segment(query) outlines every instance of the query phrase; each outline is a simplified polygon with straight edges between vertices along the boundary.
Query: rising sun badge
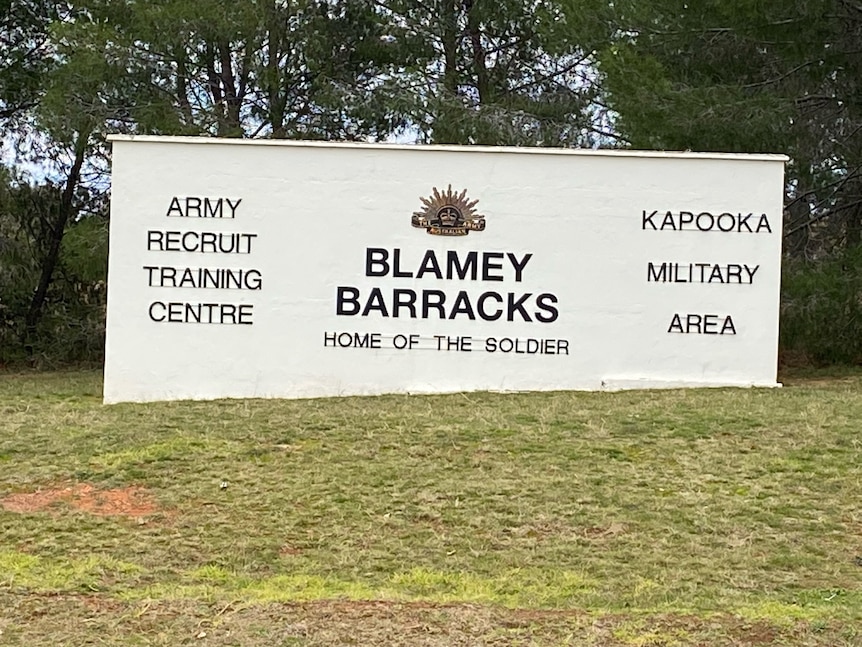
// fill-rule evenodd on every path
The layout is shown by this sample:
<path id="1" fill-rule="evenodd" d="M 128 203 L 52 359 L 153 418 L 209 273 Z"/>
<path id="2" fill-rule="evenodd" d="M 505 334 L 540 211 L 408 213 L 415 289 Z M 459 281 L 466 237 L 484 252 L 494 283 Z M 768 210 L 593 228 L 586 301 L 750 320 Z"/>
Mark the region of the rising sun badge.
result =
<path id="1" fill-rule="evenodd" d="M 450 184 L 446 192 L 440 192 L 435 186 L 430 197 L 421 199 L 423 204 L 423 209 L 414 213 L 412 217 L 412 226 L 424 229 L 431 235 L 457 236 L 467 235 L 471 231 L 483 231 L 486 225 L 484 216 L 478 214 L 475 207 L 479 200 L 467 200 L 466 195 L 466 189 L 459 193 L 453 192 Z"/>

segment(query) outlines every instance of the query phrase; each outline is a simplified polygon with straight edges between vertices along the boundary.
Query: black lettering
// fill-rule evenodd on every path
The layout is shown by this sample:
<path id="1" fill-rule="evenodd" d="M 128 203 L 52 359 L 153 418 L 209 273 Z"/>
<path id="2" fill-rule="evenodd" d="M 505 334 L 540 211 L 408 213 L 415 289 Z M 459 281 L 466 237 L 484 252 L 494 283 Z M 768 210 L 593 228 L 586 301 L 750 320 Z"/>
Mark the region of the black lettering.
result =
<path id="1" fill-rule="evenodd" d="M 762 214 L 759 220 L 755 234 L 756 233 L 760 233 L 761 229 L 765 228 L 768 233 L 772 233 L 769 221 L 766 214 Z"/>
<path id="2" fill-rule="evenodd" d="M 222 272 L 217 269 L 204 268 L 200 274 L 200 287 L 205 288 L 213 288 L 217 289 L 221 288 L 222 283 L 221 276 Z"/>
<path id="3" fill-rule="evenodd" d="M 652 230 L 658 229 L 652 219 L 656 216 L 658 212 L 654 211 L 648 215 L 647 214 L 646 210 L 643 210 L 642 215 L 642 229 L 646 231 L 648 223 L 651 226 Z"/>
<path id="4" fill-rule="evenodd" d="M 682 325 L 681 318 L 679 314 L 674 314 L 673 318 L 667 332 L 669 333 L 674 332 L 683 333 L 685 332 Z"/>
<path id="5" fill-rule="evenodd" d="M 337 288 L 336 311 L 336 315 L 354 316 L 359 313 L 360 309 L 359 300 L 360 291 L 354 287 L 340 286 Z"/>
<path id="6" fill-rule="evenodd" d="M 733 322 L 732 318 L 729 314 L 725 319 L 720 332 L 721 335 L 728 334 L 736 335 L 737 333 L 736 329 Z"/>
<path id="7" fill-rule="evenodd" d="M 182 239 L 181 235 L 183 233 L 179 231 L 167 231 L 165 234 L 165 251 L 182 251 L 181 245 Z"/>
<path id="8" fill-rule="evenodd" d="M 201 204 L 201 199 L 197 197 L 188 197 L 185 199 L 186 205 L 186 216 L 190 216 L 191 211 L 194 209 L 197 217 L 201 217 L 201 212 L 200 208 Z"/>
<path id="9" fill-rule="evenodd" d="M 199 305 L 199 308 L 201 312 L 201 317 L 203 317 L 202 310 L 206 307 L 206 318 L 203 323 L 222 323 L 222 316 L 224 307 L 231 304 L 204 303 Z M 214 312 L 219 314 L 217 321 Z"/>
<path id="10" fill-rule="evenodd" d="M 514 314 L 516 311 L 520 313 L 524 321 L 531 322 L 532 320 L 526 311 L 523 306 L 524 303 L 533 293 L 526 293 L 516 300 L 514 293 L 509 293 L 508 296 L 507 321 L 514 321 Z"/>
<path id="11" fill-rule="evenodd" d="M 253 325 L 253 312 L 254 304 L 240 304 L 238 307 L 239 312 L 238 319 L 238 325 Z"/>
<path id="12" fill-rule="evenodd" d="M 235 271 L 231 270 L 224 270 L 224 284 L 227 289 L 243 290 L 243 277 L 249 276 L 242 270 Z M 249 272 L 254 272 L 257 270 L 249 270 Z"/>
<path id="13" fill-rule="evenodd" d="M 464 264 L 461 265 L 458 252 L 451 250 L 447 252 L 447 268 L 446 279 L 451 280 L 455 274 L 459 279 L 463 280 L 467 277 L 468 271 L 470 274 L 470 280 L 476 281 L 477 277 L 478 266 L 477 257 L 477 252 L 473 251 L 467 253 Z"/>
<path id="14" fill-rule="evenodd" d="M 219 323 L 223 324 L 227 323 L 226 319 L 230 317 L 230 324 L 236 324 L 236 305 L 232 304 L 220 304 L 219 311 Z"/>
<path id="15" fill-rule="evenodd" d="M 161 322 L 165 320 L 165 315 L 163 314 L 166 309 L 166 305 L 162 302 L 157 301 L 152 303 L 149 308 L 149 316 L 152 321 L 157 322 Z M 156 316 L 153 311 L 157 308 L 161 308 L 161 316 Z"/>
<path id="16" fill-rule="evenodd" d="M 222 218 L 223 203 L 223 199 L 219 198 L 213 203 L 210 199 L 205 197 L 203 203 L 204 208 L 203 211 L 203 217 Z"/>
<path id="17" fill-rule="evenodd" d="M 703 231 L 710 231 L 714 228 L 715 224 L 715 218 L 711 213 L 707 212 L 703 212 L 698 215 L 695 223 L 698 230 Z M 702 218 L 706 218 L 708 224 L 704 226 L 701 222 Z"/>
<path id="18" fill-rule="evenodd" d="M 502 307 L 503 300 L 502 296 L 497 292 L 490 291 L 482 293 L 477 301 L 477 307 L 481 318 L 486 321 L 496 321 L 502 316 L 503 310 L 501 306 L 493 313 L 488 313 L 485 309 L 485 302 L 489 299 L 495 299 Z"/>
<path id="19" fill-rule="evenodd" d="M 176 231 L 178 232 L 167 232 L 167 243 L 166 248 L 170 251 L 185 251 L 192 252 L 197 251 L 197 243 L 199 236 L 197 232 L 191 231 L 183 233 Z M 197 242 L 192 246 L 187 243 L 187 238 L 192 238 Z M 171 234 L 176 234 L 176 241 L 171 241 Z"/>
<path id="20" fill-rule="evenodd" d="M 262 279 L 261 272 L 256 269 L 250 269 L 245 271 L 244 278 L 244 284 L 247 289 L 252 290 L 262 290 Z"/>
<path id="21" fill-rule="evenodd" d="M 539 309 L 544 312 L 536 311 L 534 314 L 537 320 L 544 323 L 551 323 L 557 320 L 559 313 L 557 308 L 553 304 L 558 304 L 558 299 L 554 294 L 548 293 L 543 293 L 537 296 L 536 302 Z"/>
<path id="22" fill-rule="evenodd" d="M 194 276 L 190 268 L 185 268 L 182 273 L 182 276 L 179 283 L 179 288 L 187 287 L 186 283 L 190 284 L 188 287 L 195 287 L 195 283 Z"/>
<path id="23" fill-rule="evenodd" d="M 171 267 L 160 267 L 160 287 L 168 287 L 168 283 L 170 283 L 170 287 L 176 287 L 176 278 L 177 268 Z"/>
<path id="24" fill-rule="evenodd" d="M 183 303 L 172 302 L 168 304 L 168 321 L 172 323 L 181 323 L 184 321 L 183 312 Z"/>
<path id="25" fill-rule="evenodd" d="M 661 225 L 660 229 L 664 231 L 667 227 L 675 231 L 677 229 L 675 220 L 671 211 L 667 211 Z"/>
<path id="26" fill-rule="evenodd" d="M 438 263 L 435 252 L 432 250 L 427 250 L 419 268 L 416 274 L 417 279 L 423 278 L 426 273 L 431 273 L 435 275 L 437 279 L 442 279 L 443 276 Z M 409 273 L 399 276 L 411 276 Z"/>
<path id="27" fill-rule="evenodd" d="M 217 234 L 214 232 L 202 232 L 200 235 L 200 242 L 199 251 L 202 253 L 208 253 L 207 247 L 209 249 L 209 253 L 217 253 L 217 241 L 225 235 L 223 234 Z"/>
<path id="28" fill-rule="evenodd" d="M 702 333 L 701 327 L 702 323 L 702 317 L 697 314 L 686 314 L 686 333 L 692 333 L 692 328 L 698 334 Z"/>
<path id="29" fill-rule="evenodd" d="M 445 319 L 446 317 L 445 311 L 443 307 L 446 299 L 445 293 L 439 290 L 422 290 L 422 318 L 427 319 L 429 318 L 428 314 L 431 309 L 437 310 L 440 319 Z M 435 299 L 431 300 L 433 296 Z"/>
<path id="30" fill-rule="evenodd" d="M 718 315 L 710 315 L 708 314 L 703 316 L 703 334 L 718 334 L 718 330 L 716 330 L 718 323 Z"/>
<path id="31" fill-rule="evenodd" d="M 148 240 L 147 247 L 148 251 L 164 251 L 164 232 L 160 231 L 150 230 L 148 232 Z M 153 250 L 155 245 L 158 245 L 158 249 Z"/>
<path id="32" fill-rule="evenodd" d="M 727 267 L 727 283 L 733 283 L 732 279 L 736 277 L 736 283 L 742 283 L 742 279 L 741 275 L 742 271 L 742 266 L 735 264 L 729 264 Z"/>
<path id="33" fill-rule="evenodd" d="M 232 203 L 228 197 L 226 201 L 231 210 L 231 218 L 236 218 L 236 210 L 243 199 L 237 199 L 236 203 Z"/>
<path id="34" fill-rule="evenodd" d="M 667 282 L 667 263 L 662 263 L 659 267 L 659 271 L 656 271 L 656 267 L 654 263 L 650 262 L 648 263 L 647 280 L 649 282 Z"/>
<path id="35" fill-rule="evenodd" d="M 717 223 L 718 228 L 723 232 L 729 232 L 733 231 L 737 224 L 737 220 L 731 213 L 724 212 L 718 216 Z M 722 222 L 725 222 L 727 224 L 726 218 L 730 219 L 729 225 L 726 227 L 722 226 Z"/>
<path id="36" fill-rule="evenodd" d="M 362 316 L 368 316 L 373 311 L 377 311 L 384 317 L 389 317 L 384 298 L 380 289 L 381 288 L 372 288 L 365 306 L 362 312 Z"/>
<path id="37" fill-rule="evenodd" d="M 694 220 L 694 213 L 686 211 L 681 211 L 679 217 L 680 230 L 684 230 L 684 225 L 691 224 Z"/>
<path id="38" fill-rule="evenodd" d="M 218 237 L 218 251 L 221 253 L 232 253 L 236 252 L 239 253 L 239 236 L 235 234 L 226 234 L 220 233 Z M 231 244 L 227 247 L 224 242 L 226 235 Z"/>
<path id="39" fill-rule="evenodd" d="M 240 238 L 244 239 L 247 243 L 244 251 L 240 250 L 238 245 L 237 253 L 250 254 L 252 246 L 252 240 L 256 238 L 258 234 L 252 234 L 242 233 L 244 234 L 239 234 Z"/>
<path id="40" fill-rule="evenodd" d="M 505 255 L 501 252 L 485 252 L 483 255 L 482 280 L 487 281 L 497 281 L 501 282 L 505 279 L 502 274 L 492 274 L 492 270 L 502 270 L 502 262 L 496 263 L 492 261 L 499 260 L 501 262 Z"/>
<path id="41" fill-rule="evenodd" d="M 143 266 L 144 270 L 148 271 L 148 286 L 153 287 L 160 287 L 153 285 L 153 273 L 159 268 L 155 266 Z"/>
<path id="42" fill-rule="evenodd" d="M 744 268 L 748 274 L 749 280 L 749 284 L 753 284 L 753 278 L 755 274 L 759 269 L 759 265 L 757 265 L 752 268 L 744 264 Z"/>
<path id="43" fill-rule="evenodd" d="M 225 269 L 221 271 L 223 278 L 223 289 L 242 289 L 242 271 L 235 272 L 229 269 Z"/>
<path id="44" fill-rule="evenodd" d="M 416 318 L 416 308 L 415 304 L 417 297 L 416 292 L 411 289 L 394 289 L 393 292 L 394 299 L 392 316 L 397 319 L 400 315 L 400 310 L 403 306 L 409 310 L 409 316 L 412 320 Z"/>
<path id="45" fill-rule="evenodd" d="M 393 276 L 401 278 L 413 276 L 412 272 L 400 270 L 400 257 L 401 251 L 398 247 L 393 250 Z"/>
<path id="46" fill-rule="evenodd" d="M 169 208 L 166 214 L 167 217 L 177 216 L 181 217 L 185 215 L 184 214 L 180 205 L 179 200 L 175 195 L 171 201 Z M 172 213 L 176 210 L 176 214 Z"/>
<path id="47" fill-rule="evenodd" d="M 464 291 L 460 291 L 457 296 L 449 316 L 449 319 L 455 319 L 458 314 L 466 314 L 470 320 L 475 320 L 475 316 L 468 294 Z"/>
<path id="48" fill-rule="evenodd" d="M 750 213 L 744 216 L 742 214 L 738 214 L 738 219 L 737 224 L 738 232 L 742 232 L 744 226 L 748 233 L 752 233 L 752 230 L 748 222 L 753 214 Z"/>
<path id="49" fill-rule="evenodd" d="M 386 276 L 389 272 L 389 265 L 387 261 L 389 255 L 387 249 L 375 248 L 366 248 L 366 254 L 365 275 L 370 277 L 372 276 L 377 277 Z"/>
<path id="50" fill-rule="evenodd" d="M 513 266 L 515 273 L 515 282 L 522 282 L 522 272 L 533 255 L 532 253 L 528 253 L 519 261 L 513 253 L 507 253 L 507 256 Z"/>

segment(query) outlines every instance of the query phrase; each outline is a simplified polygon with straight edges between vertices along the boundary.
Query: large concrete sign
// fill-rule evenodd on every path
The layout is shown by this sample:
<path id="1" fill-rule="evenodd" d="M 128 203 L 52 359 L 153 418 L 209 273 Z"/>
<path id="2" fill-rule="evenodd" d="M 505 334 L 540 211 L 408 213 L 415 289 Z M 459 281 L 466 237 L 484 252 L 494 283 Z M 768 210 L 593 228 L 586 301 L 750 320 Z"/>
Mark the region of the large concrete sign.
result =
<path id="1" fill-rule="evenodd" d="M 105 402 L 232 397 L 297 397 L 494 390 L 611 389 L 636 387 L 776 385 L 784 157 L 779 156 L 403 146 L 114 136 Z"/>

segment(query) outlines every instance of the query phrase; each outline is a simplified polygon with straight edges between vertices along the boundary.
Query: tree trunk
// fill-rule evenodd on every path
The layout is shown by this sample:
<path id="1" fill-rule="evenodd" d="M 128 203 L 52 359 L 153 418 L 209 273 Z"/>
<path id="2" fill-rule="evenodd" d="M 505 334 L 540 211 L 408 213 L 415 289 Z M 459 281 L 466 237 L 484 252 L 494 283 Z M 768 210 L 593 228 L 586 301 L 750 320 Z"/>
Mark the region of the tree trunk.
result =
<path id="1" fill-rule="evenodd" d="M 268 97 L 269 116 L 272 135 L 273 139 L 282 139 L 286 137 L 285 120 L 287 93 L 282 78 L 283 73 L 279 68 L 279 59 L 282 49 L 282 42 L 286 28 L 285 22 L 280 20 L 279 9 L 274 3 L 267 3 L 267 46 L 266 78 L 264 83 Z"/>
<path id="2" fill-rule="evenodd" d="M 458 74 L 457 61 L 459 40 L 458 25 L 460 6 L 456 6 L 455 0 L 443 0 L 440 18 L 441 24 L 441 41 L 444 57 L 443 84 L 438 110 L 433 128 L 433 137 L 434 143 L 452 144 L 462 143 L 460 134 L 458 121 L 461 117 L 458 102 Z"/>
<path id="3" fill-rule="evenodd" d="M 467 17 L 467 28 L 471 43 L 473 52 L 473 66 L 476 77 L 476 86 L 480 104 L 488 103 L 491 99 L 489 95 L 489 89 L 488 72 L 486 64 L 486 53 L 482 43 L 482 36 L 480 24 L 474 2 L 473 0 L 464 0 L 464 6 Z"/>
<path id="4" fill-rule="evenodd" d="M 444 0 L 442 14 L 442 42 L 444 53 L 444 87 L 450 99 L 457 94 L 457 59 L 458 37 L 458 11 L 453 0 Z"/>
<path id="5" fill-rule="evenodd" d="M 79 134 L 75 144 L 75 155 L 73 164 L 67 177 L 61 199 L 57 220 L 50 229 L 49 235 L 48 248 L 43 260 L 39 280 L 31 301 L 25 320 L 25 335 L 24 344 L 27 351 L 32 355 L 32 345 L 36 337 L 38 324 L 41 318 L 49 287 L 59 260 L 61 246 L 67 223 L 71 217 L 74 209 L 74 193 L 79 181 L 89 138 L 89 132 Z"/>
<path id="6" fill-rule="evenodd" d="M 862 241 L 862 172 L 852 179 L 851 178 L 845 200 L 849 203 L 843 215 L 846 235 L 846 240 L 845 244 L 848 249 L 858 246 Z"/>

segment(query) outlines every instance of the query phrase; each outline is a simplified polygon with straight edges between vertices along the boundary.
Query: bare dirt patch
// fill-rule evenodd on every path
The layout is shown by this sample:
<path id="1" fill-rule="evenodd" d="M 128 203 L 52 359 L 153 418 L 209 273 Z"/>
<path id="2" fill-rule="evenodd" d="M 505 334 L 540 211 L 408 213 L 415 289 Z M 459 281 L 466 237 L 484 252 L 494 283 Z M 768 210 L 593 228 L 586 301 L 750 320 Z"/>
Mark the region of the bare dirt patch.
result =
<path id="1" fill-rule="evenodd" d="M 143 487 L 130 487 L 102 490 L 90 484 L 77 484 L 65 487 L 46 489 L 28 493 L 14 493 L 0 500 L 0 504 L 7 511 L 24 514 L 46 510 L 61 502 L 69 505 L 78 510 L 96 515 L 105 516 L 145 517 L 158 512 L 158 507 L 153 499 Z"/>

